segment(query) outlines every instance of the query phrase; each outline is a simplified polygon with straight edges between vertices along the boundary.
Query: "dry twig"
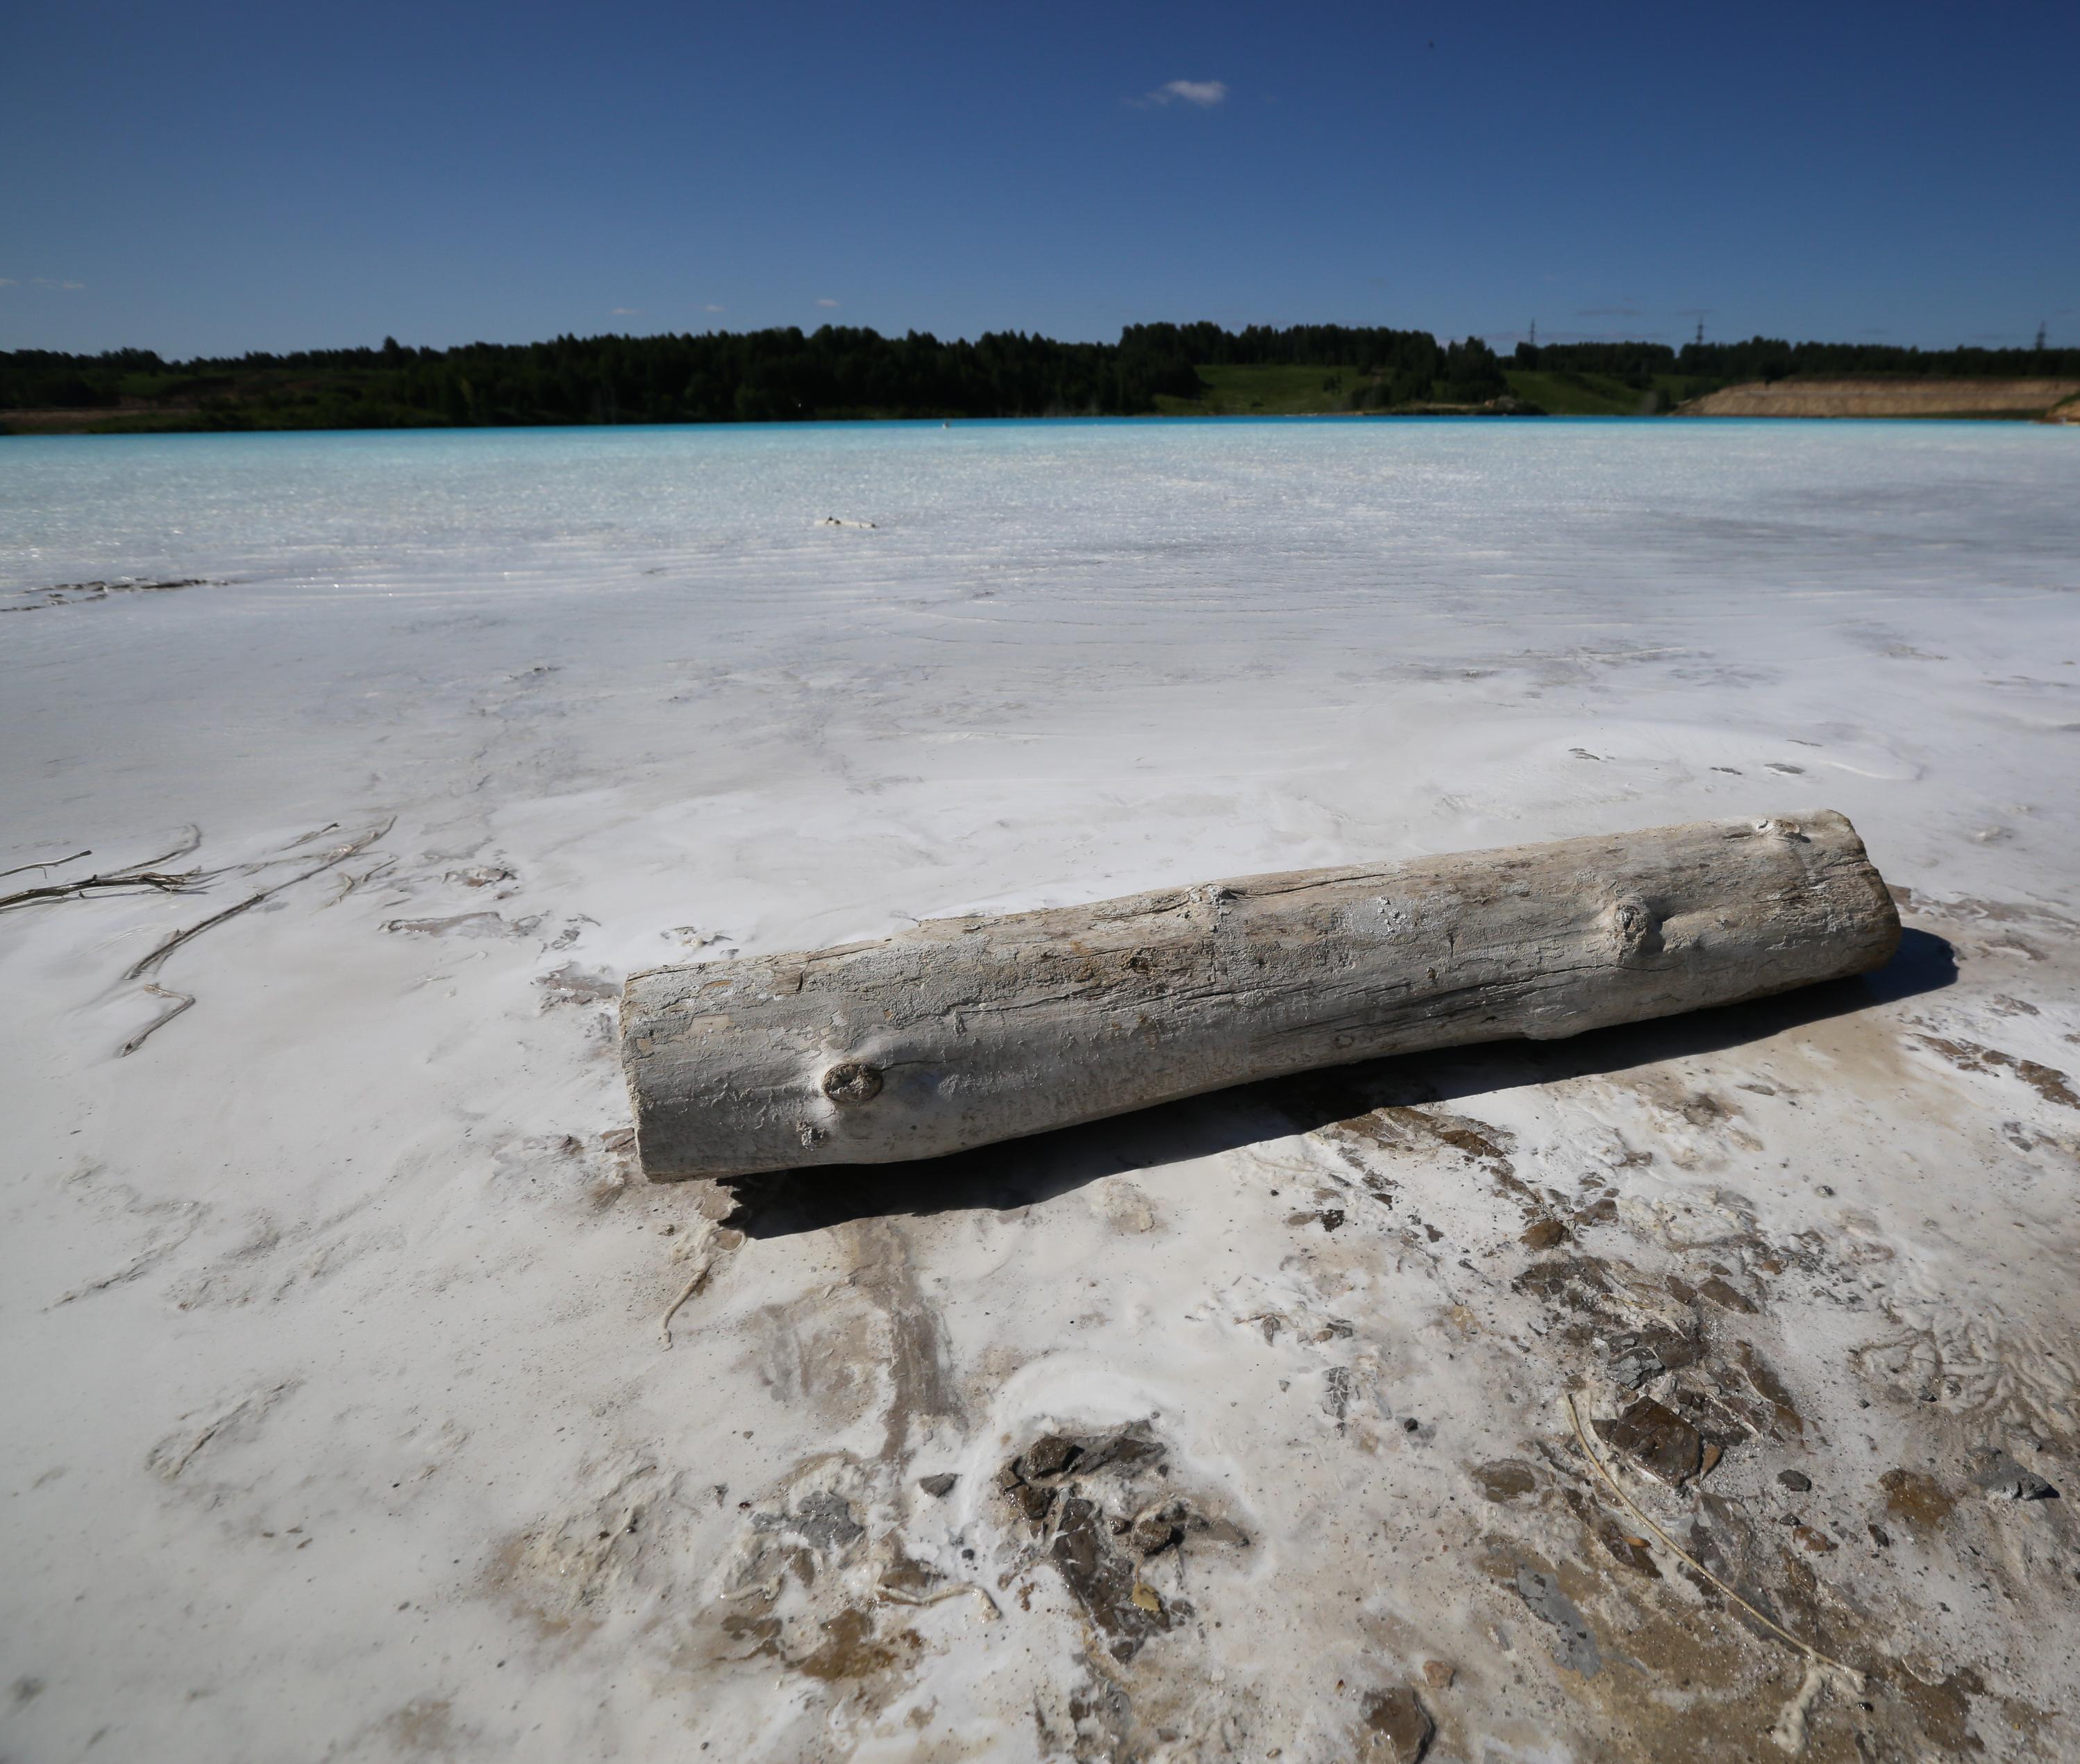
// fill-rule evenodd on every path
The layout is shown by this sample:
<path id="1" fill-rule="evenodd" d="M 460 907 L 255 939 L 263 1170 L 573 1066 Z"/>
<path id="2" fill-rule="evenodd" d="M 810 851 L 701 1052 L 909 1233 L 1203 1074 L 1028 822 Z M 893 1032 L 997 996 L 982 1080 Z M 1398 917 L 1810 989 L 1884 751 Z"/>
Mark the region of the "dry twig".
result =
<path id="1" fill-rule="evenodd" d="M 201 842 L 200 829 L 190 826 L 175 848 L 140 863 L 64 882 L 47 884 L 0 896 L 0 911 L 41 901 L 83 897 L 89 892 L 144 889 L 167 893 L 196 892 L 195 885 L 206 878 L 200 868 L 181 872 L 166 872 L 157 867 L 193 852 Z M 57 862 L 69 862 L 91 853 L 82 852 Z M 23 869 L 56 866 L 25 865 Z"/>
<path id="2" fill-rule="evenodd" d="M 24 873 L 31 870 L 48 870 L 91 855 L 91 848 L 86 848 L 60 859 L 38 864 L 28 864 L 0 871 L 0 878 Z"/>
<path id="3" fill-rule="evenodd" d="M 1000 1608 L 986 1589 L 973 1582 L 961 1582 L 941 1587 L 927 1594 L 916 1594 L 883 1583 L 875 1587 L 877 1596 L 891 1602 L 913 1607 L 928 1607 L 971 1593 L 981 1600 L 988 1618 L 992 1621 L 1000 1617 Z"/>
<path id="4" fill-rule="evenodd" d="M 127 1056 L 140 1048 L 151 1035 L 194 1005 L 196 1001 L 195 996 L 165 988 L 154 983 L 148 983 L 143 990 L 155 995 L 175 1001 L 171 1006 L 133 1037 L 122 1045 L 118 1050 L 119 1056 Z"/>
<path id="5" fill-rule="evenodd" d="M 155 970 L 172 953 L 198 936 L 259 904 L 276 894 L 332 869 L 363 851 L 385 836 L 394 824 L 394 816 L 350 843 L 334 848 L 324 860 L 281 882 L 271 886 L 192 926 L 175 932 L 125 972 L 124 979 L 138 979 Z"/>

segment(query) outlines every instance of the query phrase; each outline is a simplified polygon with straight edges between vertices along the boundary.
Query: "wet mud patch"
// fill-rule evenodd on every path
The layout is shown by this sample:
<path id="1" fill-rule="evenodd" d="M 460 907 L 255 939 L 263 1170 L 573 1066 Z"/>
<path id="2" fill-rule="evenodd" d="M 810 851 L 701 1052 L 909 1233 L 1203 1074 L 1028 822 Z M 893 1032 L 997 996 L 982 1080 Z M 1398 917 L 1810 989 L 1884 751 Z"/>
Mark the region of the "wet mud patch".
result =
<path id="1" fill-rule="evenodd" d="M 2043 1064 L 1972 1041 L 1923 1033 L 1914 1038 L 1959 1071 L 1969 1073 L 2012 1074 L 2046 1102 L 2080 1111 L 2080 1093 L 2075 1093 L 2067 1073 Z"/>
<path id="2" fill-rule="evenodd" d="M 686 1618 L 672 1617 L 671 1675 L 692 1688 L 711 1682 L 717 1669 L 774 1666 L 820 1687 L 824 1698 L 870 1713 L 887 1707 L 907 1689 L 931 1649 L 920 1619 L 923 1611 L 945 1604 L 975 1622 L 995 1622 L 1000 1611 L 988 1590 L 912 1555 L 887 1516 L 893 1494 L 885 1465 L 841 1452 L 806 1460 L 761 1498 L 738 1502 L 732 1515 L 736 1534 L 702 1603 Z"/>
<path id="3" fill-rule="evenodd" d="M 1835 1242 L 1767 1231 L 1738 1196 L 1654 1187 L 1652 1207 L 1627 1202 L 1620 1219 L 1638 1242 L 1638 1262 L 1600 1254 L 1556 1233 L 1535 1238 L 1509 1293 L 1530 1308 L 1532 1326 L 1515 1339 L 1549 1389 L 1575 1390 L 1596 1454 L 1650 1524 L 1593 1475 L 1574 1439 L 1536 1439 L 1466 1466 L 1467 1492 L 1490 1529 L 1482 1546 L 1496 1633 L 1528 1633 L 1554 1664 L 1548 1682 L 1587 1724 L 1575 1734 L 1587 1756 L 1842 1759 L 1951 1755 L 1978 1743 L 2000 1757 L 2056 1757 L 2027 1739 L 2032 1716 L 2009 1661 L 1962 1639 L 1954 1615 L 2000 1596 L 2035 1611 L 2062 1595 L 2042 1573 L 2044 1550 L 2066 1535 L 2038 1484 L 2056 1485 L 2027 1452 L 1968 1451 L 1969 1435 L 1920 1399 L 1909 1412 L 1945 1453 L 1941 1478 L 1841 1461 L 1843 1423 L 1813 1377 L 1812 1345 L 1786 1346 L 1789 1312 L 1837 1288 L 1850 1263 L 1868 1284 L 1859 1238 Z M 1901 1664 L 1924 1618 L 1949 1638 L 1942 1670 Z M 1838 1674 L 1815 1674 L 1801 1642 L 1868 1675 L 1860 1693 Z M 1838 1364 L 1854 1375 L 1853 1334 L 1839 1340 Z M 1940 1730 L 1952 1751 L 1931 1752 L 1928 1737 Z M 1902 1573 L 1943 1575 L 1915 1585 Z"/>
<path id="4" fill-rule="evenodd" d="M 1931 1534 L 1948 1519 L 1957 1503 L 1933 1477 L 1902 1467 L 1885 1471 L 1879 1478 L 1888 1515 L 1905 1523 L 1914 1531 Z"/>
<path id="5" fill-rule="evenodd" d="M 584 1136 L 569 1133 L 516 1137 L 500 1144 L 493 1153 L 492 1184 L 501 1196 L 535 1201 L 576 1200 L 590 1213 L 611 1208 L 627 1191 L 636 1171 L 633 1136 L 627 1129 L 610 1129 Z"/>
<path id="6" fill-rule="evenodd" d="M 480 910 L 450 916 L 419 919 L 393 919 L 384 922 L 382 929 L 392 933 L 480 940 L 527 937 L 533 933 L 543 916 L 537 915 L 509 921 L 496 911 Z"/>
<path id="7" fill-rule="evenodd" d="M 1583 1678 L 1592 1678 L 1602 1670 L 1602 1656 L 1595 1631 L 1579 1608 L 1562 1590 L 1558 1577 L 1520 1561 L 1516 1565 L 1512 1586 L 1527 1611 L 1549 1629 L 1555 1664 Z"/>
<path id="8" fill-rule="evenodd" d="M 537 977 L 535 983 L 542 993 L 540 1008 L 545 1011 L 564 1006 L 612 1002 L 619 998 L 622 983 L 610 974 L 586 970 L 573 962 L 567 962 L 549 972 Z"/>
<path id="9" fill-rule="evenodd" d="M 671 1598 L 684 1586 L 691 1531 L 702 1494 L 652 1453 L 625 1452 L 593 1463 L 580 1473 L 581 1487 L 570 1503 L 508 1539 L 495 1549 L 480 1589 L 486 1596 L 507 1606 L 531 1625 L 539 1640 L 575 1645 L 613 1618 L 634 1616 L 657 1600 Z"/>
<path id="10" fill-rule="evenodd" d="M 266 1417 L 279 1402 L 297 1389 L 300 1381 L 291 1379 L 254 1389 L 208 1410 L 191 1413 L 153 1447 L 145 1462 L 149 1471 L 169 1485 L 197 1480 L 194 1473 L 199 1460 L 213 1465 L 216 1456 L 229 1448 L 251 1443 L 258 1435 Z"/>
<path id="11" fill-rule="evenodd" d="M 1315 1136 L 1328 1143 L 1348 1149 L 1364 1148 L 1402 1156 L 1427 1156 L 1449 1150 L 1466 1162 L 1484 1164 L 1497 1175 L 1514 1175 L 1511 1158 L 1515 1148 L 1515 1136 L 1506 1129 L 1438 1108 L 1407 1104 L 1389 1104 L 1315 1129 Z"/>
<path id="12" fill-rule="evenodd" d="M 1497 1504 L 1506 1504 L 1535 1492 L 1540 1479 L 1531 1464 L 1519 1460 L 1500 1460 L 1475 1466 L 1470 1473 L 1484 1500 Z"/>
<path id="13" fill-rule="evenodd" d="M 1919 1755 L 1897 1745 L 1915 1732 L 1897 1710 L 1889 1732 L 1885 1707 L 1868 1690 L 1860 1703 L 1838 1674 L 1814 1686 L 1808 1660 L 1726 1599 L 1706 1578 L 1675 1567 L 1658 1544 L 1630 1535 L 1587 1501 L 1569 1501 L 1577 1524 L 1556 1557 L 1521 1540 L 1492 1534 L 1483 1540 L 1481 1567 L 1493 1590 L 1493 1620 L 1526 1657 L 1541 1651 L 1553 1662 L 1553 1685 L 1571 1710 L 1574 1749 L 1562 1741 L 1558 1755 L 1644 1760 L 1708 1758 L 1759 1764 L 1793 1755 L 1826 1764 Z M 1688 1544 L 1762 1609 L 1796 1626 L 1813 1624 L 1823 1594 L 1806 1570 L 1801 1591 L 1724 1503 L 1717 1512 L 1700 1511 Z M 1797 1708 L 1796 1744 L 1772 1738 L 1772 1722 Z M 1819 1626 L 1827 1643 L 1843 1646 L 1839 1623 Z M 1863 1649 L 1859 1663 L 1885 1666 L 1885 1656 Z"/>
<path id="14" fill-rule="evenodd" d="M 167 593 L 207 585 L 224 585 L 220 581 L 205 578 L 151 579 L 124 576 L 53 585 L 47 588 L 21 590 L 6 597 L 8 604 L 0 604 L 0 612 L 36 610 L 54 606 L 102 601 L 128 594 Z"/>
<path id="15" fill-rule="evenodd" d="M 1092 1628 L 1094 1640 L 1115 1662 L 1130 1662 L 1151 1639 L 1197 1615 L 1197 1606 L 1185 1594 L 1185 1562 L 1210 1548 L 1230 1552 L 1249 1548 L 1250 1537 L 1217 1500 L 1176 1485 L 1166 1443 L 1146 1424 L 1138 1424 L 1104 1433 L 1042 1435 L 1009 1460 L 997 1474 L 997 1493 L 1028 1539 L 1028 1559 L 1045 1563 L 1055 1572 Z"/>

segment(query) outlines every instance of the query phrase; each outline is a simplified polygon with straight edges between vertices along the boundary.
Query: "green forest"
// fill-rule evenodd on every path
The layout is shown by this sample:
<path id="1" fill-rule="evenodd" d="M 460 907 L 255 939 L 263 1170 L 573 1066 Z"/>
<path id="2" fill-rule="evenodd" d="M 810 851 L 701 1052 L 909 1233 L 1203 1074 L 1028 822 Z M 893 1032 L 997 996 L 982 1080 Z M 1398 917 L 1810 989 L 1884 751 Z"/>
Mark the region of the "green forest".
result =
<path id="1" fill-rule="evenodd" d="M 1820 375 L 2080 375 L 2080 350 L 1940 350 L 1755 339 L 1734 344 L 1570 343 L 1519 346 L 1506 361 L 1479 338 L 1441 342 L 1427 331 L 1330 325 L 1227 329 L 1202 323 L 1129 326 L 1115 343 L 1067 343 L 1014 331 L 950 341 L 914 331 L 898 338 L 860 328 L 558 338 L 539 343 L 417 349 L 400 345 L 169 361 L 149 350 L 0 352 L 0 429 L 216 430 L 1249 413 L 1434 413 L 1631 414 L 1663 409 L 1730 383 Z"/>

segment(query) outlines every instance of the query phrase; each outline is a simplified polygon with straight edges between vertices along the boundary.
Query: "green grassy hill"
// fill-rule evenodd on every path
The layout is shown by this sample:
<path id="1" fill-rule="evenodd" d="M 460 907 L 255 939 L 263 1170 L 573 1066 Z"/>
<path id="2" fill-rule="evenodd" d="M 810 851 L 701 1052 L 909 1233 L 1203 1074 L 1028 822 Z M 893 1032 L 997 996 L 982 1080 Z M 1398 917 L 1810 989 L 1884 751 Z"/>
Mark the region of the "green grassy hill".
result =
<path id="1" fill-rule="evenodd" d="M 1663 413 L 1685 400 L 1714 388 L 1717 382 L 1671 373 L 1648 375 L 1651 385 L 1645 389 L 1616 376 L 1570 370 L 1524 370 L 1505 366 L 1503 374 L 1513 396 L 1550 414 L 1571 416 L 1632 416 Z"/>
<path id="2" fill-rule="evenodd" d="M 1168 415 L 1288 415 L 1327 413 L 1348 409 L 1352 392 L 1365 383 L 1365 376 L 1355 367 L 1270 365 L 1199 366 L 1195 371 L 1208 389 L 1195 400 L 1159 394 L 1155 400 L 1160 413 Z"/>
<path id="3" fill-rule="evenodd" d="M 1334 414 L 1352 410 L 1354 393 L 1368 383 L 1368 376 L 1354 366 L 1275 364 L 1242 366 L 1201 365 L 1196 371 L 1207 389 L 1196 400 L 1160 395 L 1155 401 L 1162 414 L 1205 416 Z M 1615 376 L 1567 371 L 1531 371 L 1503 367 L 1510 395 L 1550 414 L 1574 416 L 1633 416 L 1667 411 L 1685 398 L 1711 388 L 1712 383 L 1677 375 L 1654 375 L 1650 388 L 1644 390 Z"/>

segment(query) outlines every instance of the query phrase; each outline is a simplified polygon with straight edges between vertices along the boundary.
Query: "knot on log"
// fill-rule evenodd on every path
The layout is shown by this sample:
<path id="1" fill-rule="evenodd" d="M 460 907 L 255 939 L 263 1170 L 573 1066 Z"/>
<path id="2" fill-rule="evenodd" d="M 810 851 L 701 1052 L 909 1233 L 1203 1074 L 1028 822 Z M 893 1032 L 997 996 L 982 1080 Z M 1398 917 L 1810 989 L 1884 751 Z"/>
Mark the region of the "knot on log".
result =
<path id="1" fill-rule="evenodd" d="M 1629 898 L 1616 901 L 1606 911 L 1605 919 L 1618 941 L 1621 957 L 1656 952 L 1662 947 L 1658 919 L 1651 909 L 1639 899 Z"/>
<path id="2" fill-rule="evenodd" d="M 843 1061 L 827 1069 L 821 1081 L 821 1090 L 830 1100 L 842 1106 L 862 1104 L 874 1099 L 883 1087 L 883 1074 L 874 1066 L 859 1061 Z"/>

